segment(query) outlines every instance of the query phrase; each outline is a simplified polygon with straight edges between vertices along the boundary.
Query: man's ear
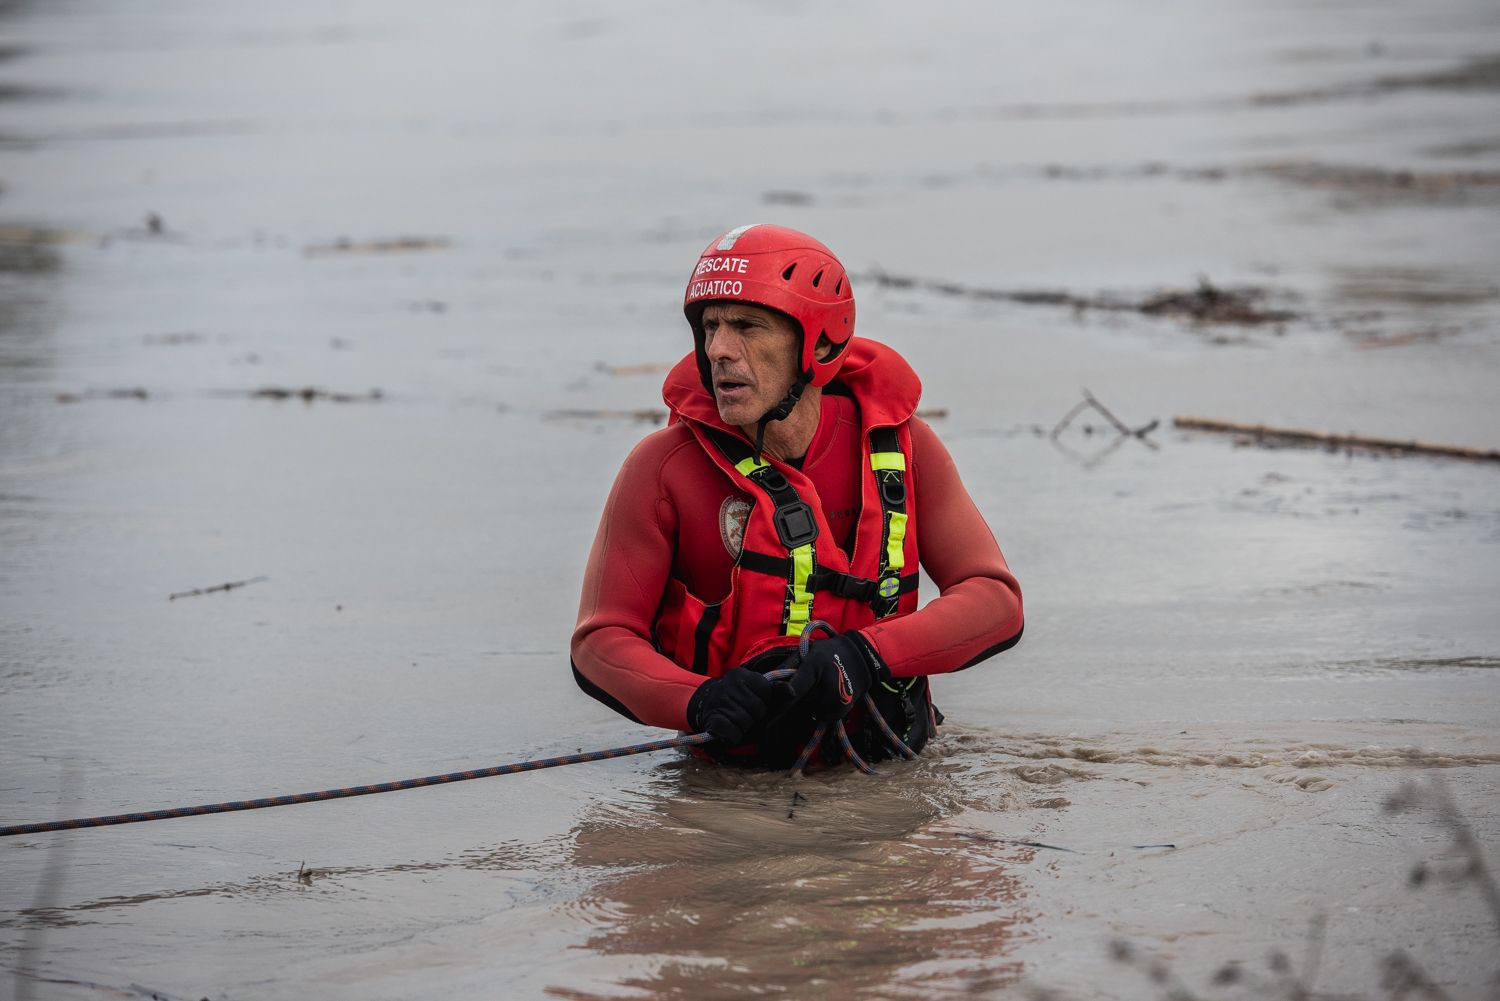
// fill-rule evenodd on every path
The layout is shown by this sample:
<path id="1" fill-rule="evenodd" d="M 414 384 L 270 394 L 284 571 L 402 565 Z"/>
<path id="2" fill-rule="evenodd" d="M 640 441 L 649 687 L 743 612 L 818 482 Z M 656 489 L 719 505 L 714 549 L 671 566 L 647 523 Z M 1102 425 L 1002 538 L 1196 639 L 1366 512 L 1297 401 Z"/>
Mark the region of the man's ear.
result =
<path id="1" fill-rule="evenodd" d="M 826 362 L 833 354 L 834 345 L 824 333 L 819 338 L 815 346 L 815 358 L 820 362 Z"/>

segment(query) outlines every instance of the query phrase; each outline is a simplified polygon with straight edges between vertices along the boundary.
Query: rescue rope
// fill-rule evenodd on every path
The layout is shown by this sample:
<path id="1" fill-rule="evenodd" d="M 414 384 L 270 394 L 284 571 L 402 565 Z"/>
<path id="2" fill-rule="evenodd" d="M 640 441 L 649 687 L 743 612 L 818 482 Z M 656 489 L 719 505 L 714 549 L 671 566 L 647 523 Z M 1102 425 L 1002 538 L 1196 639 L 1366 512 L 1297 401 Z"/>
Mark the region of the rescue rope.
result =
<path id="1" fill-rule="evenodd" d="M 460 771 L 397 781 L 246 800 L 167 809 L 0 827 L 0 837 L 5 837 L 145 822 L 292 805 L 406 790 L 560 766 L 604 760 L 678 747 L 689 747 L 707 743 L 713 739 L 708 733 L 695 734 L 619 747 L 554 757 L 522 761 L 480 769 Z"/>
<path id="2" fill-rule="evenodd" d="M 202 805 L 16 825 L 0 827 L 0 837 L 6 837 L 129 824 L 294 805 L 392 792 L 622 757 L 674 748 L 686 748 L 706 744 L 716 739 L 706 732 L 611 748 L 389 782 Z M 813 633 L 820 628 L 832 635 L 838 635 L 827 623 L 816 619 L 803 630 L 797 653 L 787 660 L 784 666 L 765 674 L 769 680 L 782 680 L 796 673 L 790 665 L 807 654 Z M 864 698 L 866 710 L 879 727 L 893 750 L 909 760 L 916 755 L 887 725 L 868 693 Z M 835 732 L 841 747 L 849 760 L 865 774 L 877 774 L 854 750 L 842 721 L 837 722 Z M 791 773 L 799 775 L 829 730 L 828 723 L 820 723 Z"/>
<path id="3" fill-rule="evenodd" d="M 891 728 L 867 692 L 863 698 L 864 707 L 870 720 L 875 721 L 891 750 L 907 760 L 913 760 L 917 755 Z M 847 759 L 866 775 L 877 775 L 876 770 L 863 760 L 852 745 L 843 720 L 838 720 L 834 727 L 836 738 Z M 827 735 L 829 724 L 824 722 L 818 725 L 793 766 L 790 774 L 799 776 Z M 799 641 L 797 659 L 806 658 L 815 631 L 822 630 L 832 637 L 839 634 L 824 620 L 812 620 L 804 627 Z M 775 678 L 792 672 L 785 667 L 767 674 L 767 678 Z"/>

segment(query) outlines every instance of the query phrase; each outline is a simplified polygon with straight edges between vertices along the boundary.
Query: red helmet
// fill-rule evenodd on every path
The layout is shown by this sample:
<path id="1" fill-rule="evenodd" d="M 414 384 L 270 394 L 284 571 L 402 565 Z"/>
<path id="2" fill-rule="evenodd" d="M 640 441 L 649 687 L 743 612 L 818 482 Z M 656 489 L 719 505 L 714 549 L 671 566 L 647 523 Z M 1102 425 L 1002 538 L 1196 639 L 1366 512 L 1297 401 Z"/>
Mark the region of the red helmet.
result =
<path id="1" fill-rule="evenodd" d="M 685 291 L 684 310 L 695 334 L 698 364 L 706 386 L 711 384 L 701 322 L 702 310 L 709 302 L 731 300 L 775 309 L 793 319 L 801 330 L 801 370 L 810 385 L 823 387 L 835 377 L 854 331 L 855 305 L 849 279 L 841 263 L 825 245 L 804 233 L 775 225 L 751 224 L 730 230 L 715 239 L 702 253 Z M 833 344 L 833 351 L 826 361 L 817 361 L 814 351 L 821 336 Z"/>

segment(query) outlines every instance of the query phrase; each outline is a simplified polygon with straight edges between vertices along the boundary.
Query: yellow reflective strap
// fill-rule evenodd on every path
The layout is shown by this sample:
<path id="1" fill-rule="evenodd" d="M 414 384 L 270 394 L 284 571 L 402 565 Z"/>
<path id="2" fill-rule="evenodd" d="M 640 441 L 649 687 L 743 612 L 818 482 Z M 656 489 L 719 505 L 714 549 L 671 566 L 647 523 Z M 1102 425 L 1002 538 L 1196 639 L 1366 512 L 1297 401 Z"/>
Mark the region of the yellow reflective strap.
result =
<path id="1" fill-rule="evenodd" d="M 757 461 L 753 456 L 742 460 L 735 464 L 735 468 L 743 475 L 748 476 L 757 469 L 766 468 L 770 464 L 763 461 Z"/>
<path id="2" fill-rule="evenodd" d="M 904 568 L 904 542 L 907 525 L 907 514 L 903 512 L 890 512 L 886 547 L 888 570 L 898 572 Z"/>
<path id="3" fill-rule="evenodd" d="M 813 571 L 814 552 L 812 543 L 792 549 L 790 556 L 792 563 L 791 597 L 787 609 L 785 635 L 799 637 L 811 618 L 813 595 L 807 589 L 807 581 Z"/>
<path id="4" fill-rule="evenodd" d="M 907 467 L 905 456 L 900 452 L 872 452 L 870 459 L 872 471 L 891 470 L 905 471 Z"/>

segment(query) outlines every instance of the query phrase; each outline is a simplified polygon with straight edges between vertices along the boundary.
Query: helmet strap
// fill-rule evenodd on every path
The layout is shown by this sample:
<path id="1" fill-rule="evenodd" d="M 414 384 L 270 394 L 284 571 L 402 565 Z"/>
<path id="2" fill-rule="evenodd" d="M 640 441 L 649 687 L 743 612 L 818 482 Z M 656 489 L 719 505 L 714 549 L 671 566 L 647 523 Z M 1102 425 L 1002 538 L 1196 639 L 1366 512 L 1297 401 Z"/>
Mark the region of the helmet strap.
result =
<path id="1" fill-rule="evenodd" d="M 781 401 L 758 420 L 754 448 L 754 457 L 758 462 L 761 458 L 765 434 L 769 422 L 785 420 L 795 407 L 807 387 L 811 372 L 803 373 L 794 381 Z"/>

